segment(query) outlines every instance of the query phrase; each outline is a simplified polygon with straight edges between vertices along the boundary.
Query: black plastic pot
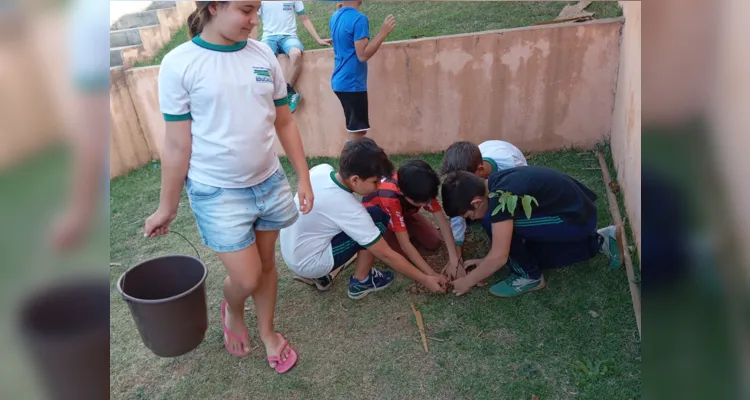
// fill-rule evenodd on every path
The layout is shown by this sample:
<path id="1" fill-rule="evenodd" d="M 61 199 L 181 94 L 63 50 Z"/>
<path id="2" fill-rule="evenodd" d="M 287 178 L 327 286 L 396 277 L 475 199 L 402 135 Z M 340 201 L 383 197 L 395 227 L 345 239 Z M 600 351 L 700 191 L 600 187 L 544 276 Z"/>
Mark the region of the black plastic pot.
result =
<path id="1" fill-rule="evenodd" d="M 207 268 L 202 261 L 194 257 L 182 255 L 170 255 L 155 258 L 139 263 L 124 273 L 120 278 L 117 285 L 119 291 L 128 305 L 144 345 L 157 355 L 163 357 L 174 357 L 182 355 L 193 350 L 203 341 L 208 325 L 208 317 L 205 282 L 207 275 Z"/>
<path id="2" fill-rule="evenodd" d="M 20 331 L 26 349 L 48 397 L 55 400 L 89 400 L 109 398 L 109 278 L 105 276 L 100 279 L 84 278 L 67 279 L 42 288 L 29 296 L 22 304 L 19 315 Z"/>

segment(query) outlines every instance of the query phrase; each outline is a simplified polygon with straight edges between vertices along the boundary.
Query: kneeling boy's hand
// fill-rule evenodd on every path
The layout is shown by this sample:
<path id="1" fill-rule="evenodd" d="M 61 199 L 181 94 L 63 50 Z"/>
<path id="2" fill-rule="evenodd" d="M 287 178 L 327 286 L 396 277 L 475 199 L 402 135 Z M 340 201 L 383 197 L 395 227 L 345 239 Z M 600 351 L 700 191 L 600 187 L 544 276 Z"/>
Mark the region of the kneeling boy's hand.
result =
<path id="1" fill-rule="evenodd" d="M 427 276 L 422 284 L 428 289 L 432 292 L 439 293 L 445 293 L 444 285 L 447 283 L 447 277 L 440 275 L 430 275 L 432 276 Z"/>
<path id="2" fill-rule="evenodd" d="M 453 287 L 453 293 L 459 296 L 466 294 L 470 290 L 473 285 L 469 283 L 467 278 L 463 277 L 465 278 L 460 278 L 452 281 Z"/>

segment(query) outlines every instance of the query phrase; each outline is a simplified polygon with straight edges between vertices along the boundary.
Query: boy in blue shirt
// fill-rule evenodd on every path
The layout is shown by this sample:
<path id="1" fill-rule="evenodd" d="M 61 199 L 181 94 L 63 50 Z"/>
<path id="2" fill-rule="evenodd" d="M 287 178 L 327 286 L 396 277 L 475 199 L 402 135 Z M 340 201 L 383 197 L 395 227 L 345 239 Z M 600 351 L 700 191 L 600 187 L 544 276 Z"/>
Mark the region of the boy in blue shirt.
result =
<path id="1" fill-rule="evenodd" d="M 372 41 L 370 39 L 368 18 L 358 10 L 363 1 L 346 1 L 339 3 L 339 9 L 332 15 L 329 26 L 333 43 L 335 60 L 334 69 L 331 82 L 333 90 L 341 102 L 345 114 L 348 136 L 348 141 L 364 136 L 370 128 L 369 121 L 367 89 L 367 62 L 377 51 L 385 40 L 395 27 L 395 18 L 390 14 L 385 20 L 379 32 Z"/>

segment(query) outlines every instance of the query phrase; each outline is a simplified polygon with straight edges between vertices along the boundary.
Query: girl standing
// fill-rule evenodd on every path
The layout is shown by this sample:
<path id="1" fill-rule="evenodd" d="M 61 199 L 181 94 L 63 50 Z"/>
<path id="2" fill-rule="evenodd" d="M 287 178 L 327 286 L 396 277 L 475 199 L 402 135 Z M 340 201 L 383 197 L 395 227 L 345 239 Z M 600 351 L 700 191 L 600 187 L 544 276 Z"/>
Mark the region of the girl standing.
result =
<path id="1" fill-rule="evenodd" d="M 247 356 L 251 348 L 244 319 L 244 305 L 247 298 L 253 296 L 260 336 L 265 346 L 270 366 L 280 373 L 286 372 L 296 363 L 297 355 L 283 336 L 275 331 L 273 324 L 278 278 L 275 263 L 275 246 L 279 230 L 293 224 L 298 217 L 289 183 L 273 147 L 275 133 L 299 176 L 299 212 L 306 213 L 312 209 L 313 197 L 306 160 L 299 133 L 288 106 L 286 84 L 279 64 L 269 47 L 247 37 L 257 25 L 260 1 L 197 2 L 197 9 L 187 18 L 192 40 L 179 46 L 164 57 L 159 74 L 159 101 L 166 124 L 165 140 L 162 152 L 162 188 L 159 208 L 145 222 L 145 235 L 151 237 L 167 233 L 169 224 L 175 219 L 182 189 L 184 184 L 204 244 L 216 252 L 227 271 L 221 308 L 225 347 L 234 356 Z"/>

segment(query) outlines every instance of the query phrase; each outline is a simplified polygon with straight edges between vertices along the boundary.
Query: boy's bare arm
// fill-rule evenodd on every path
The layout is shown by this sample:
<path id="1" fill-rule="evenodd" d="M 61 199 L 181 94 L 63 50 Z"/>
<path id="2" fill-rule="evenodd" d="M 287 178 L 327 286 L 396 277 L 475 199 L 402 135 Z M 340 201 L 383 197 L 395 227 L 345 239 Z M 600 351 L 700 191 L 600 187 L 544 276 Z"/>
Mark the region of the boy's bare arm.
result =
<path id="1" fill-rule="evenodd" d="M 457 264 L 459 259 L 460 251 L 457 252 L 457 247 L 453 235 L 452 229 L 448 220 L 444 212 L 442 211 L 438 211 L 433 214 L 448 252 L 449 258 L 449 262 L 452 264 Z"/>
<path id="2" fill-rule="evenodd" d="M 303 14 L 299 17 L 303 24 L 303 25 L 317 43 L 322 46 L 330 46 L 331 43 L 331 39 L 322 39 L 317 32 L 312 22 L 306 14 Z"/>
<path id="3" fill-rule="evenodd" d="M 355 42 L 355 48 L 358 59 L 362 62 L 367 62 L 378 50 L 382 44 L 395 27 L 395 18 L 390 14 L 385 20 L 379 32 L 372 40 L 366 39 L 361 39 Z"/>
<path id="4" fill-rule="evenodd" d="M 513 229 L 513 219 L 492 224 L 492 243 L 490 251 L 484 259 L 478 264 L 477 268 L 467 275 L 465 279 L 467 280 L 466 284 L 471 287 L 487 278 L 500 269 L 507 263 L 512 235 Z"/>
<path id="5" fill-rule="evenodd" d="M 392 249 L 390 247 L 385 240 L 381 239 L 368 248 L 371 253 L 398 272 L 416 281 L 421 283 L 434 292 L 443 292 L 442 284 L 448 283 L 445 277 L 426 274 L 413 266 L 400 254 Z"/>

